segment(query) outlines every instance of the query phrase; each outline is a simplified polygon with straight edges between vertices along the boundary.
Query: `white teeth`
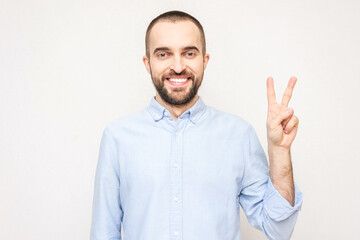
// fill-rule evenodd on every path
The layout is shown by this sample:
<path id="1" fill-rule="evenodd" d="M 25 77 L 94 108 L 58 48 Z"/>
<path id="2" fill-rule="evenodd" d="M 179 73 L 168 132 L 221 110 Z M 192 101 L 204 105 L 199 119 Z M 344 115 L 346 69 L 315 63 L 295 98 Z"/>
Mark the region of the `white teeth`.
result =
<path id="1" fill-rule="evenodd" d="M 169 79 L 169 81 L 174 82 L 184 82 L 188 80 L 186 79 Z"/>

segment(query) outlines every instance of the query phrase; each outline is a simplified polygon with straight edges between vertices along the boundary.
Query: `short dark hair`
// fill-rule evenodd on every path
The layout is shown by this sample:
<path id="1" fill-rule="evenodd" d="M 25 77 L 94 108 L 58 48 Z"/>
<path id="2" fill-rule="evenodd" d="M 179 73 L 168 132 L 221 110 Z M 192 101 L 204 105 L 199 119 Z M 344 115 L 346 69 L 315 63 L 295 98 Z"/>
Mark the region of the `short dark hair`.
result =
<path id="1" fill-rule="evenodd" d="M 194 23 L 198 28 L 200 32 L 202 47 L 203 56 L 205 55 L 206 51 L 206 43 L 204 31 L 202 26 L 198 20 L 194 17 L 187 13 L 181 11 L 177 11 L 173 10 L 175 11 L 170 11 L 163 13 L 157 17 L 152 20 L 149 25 L 146 32 L 145 42 L 146 54 L 147 57 L 150 58 L 149 41 L 149 37 L 151 30 L 156 23 L 162 21 L 169 21 L 174 23 L 180 21 L 184 21 L 188 20 Z"/>

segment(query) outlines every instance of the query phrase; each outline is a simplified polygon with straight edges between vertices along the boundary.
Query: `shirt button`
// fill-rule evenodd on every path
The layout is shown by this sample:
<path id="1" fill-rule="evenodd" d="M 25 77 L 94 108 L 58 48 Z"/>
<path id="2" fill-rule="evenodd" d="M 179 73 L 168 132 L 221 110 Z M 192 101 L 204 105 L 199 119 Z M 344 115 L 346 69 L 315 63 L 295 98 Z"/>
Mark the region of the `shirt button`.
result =
<path id="1" fill-rule="evenodd" d="M 178 166 L 178 162 L 177 164 L 176 162 L 172 165 L 176 168 L 178 168 L 179 164 Z"/>
<path id="2" fill-rule="evenodd" d="M 174 197 L 174 201 L 178 202 L 178 197 Z"/>
<path id="3" fill-rule="evenodd" d="M 175 236 L 178 236 L 179 234 L 178 230 L 177 232 L 176 230 L 174 233 Z"/>

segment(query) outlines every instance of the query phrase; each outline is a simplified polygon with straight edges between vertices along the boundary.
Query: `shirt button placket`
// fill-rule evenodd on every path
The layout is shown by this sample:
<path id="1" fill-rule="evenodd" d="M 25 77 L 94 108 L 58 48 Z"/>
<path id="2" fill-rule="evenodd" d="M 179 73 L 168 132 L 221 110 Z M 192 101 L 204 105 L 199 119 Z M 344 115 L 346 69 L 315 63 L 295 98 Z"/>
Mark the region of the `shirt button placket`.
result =
<path id="1" fill-rule="evenodd" d="M 182 133 L 177 129 L 172 138 L 172 142 L 171 165 L 171 190 L 170 207 L 171 211 L 170 222 L 170 232 L 171 234 L 170 239 L 178 240 L 182 239 L 182 233 L 181 235 L 182 227 L 182 205 L 181 201 L 182 197 L 182 167 L 181 169 L 182 161 Z"/>

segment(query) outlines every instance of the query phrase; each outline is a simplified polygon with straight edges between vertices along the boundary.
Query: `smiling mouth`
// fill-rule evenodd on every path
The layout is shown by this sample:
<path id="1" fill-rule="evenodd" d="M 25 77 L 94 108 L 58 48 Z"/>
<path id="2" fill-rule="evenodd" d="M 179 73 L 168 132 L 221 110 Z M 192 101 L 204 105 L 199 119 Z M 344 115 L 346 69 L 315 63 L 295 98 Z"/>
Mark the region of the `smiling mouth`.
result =
<path id="1" fill-rule="evenodd" d="M 170 84 L 168 85 L 175 86 L 183 86 L 185 85 L 193 79 L 190 77 L 187 78 L 166 78 L 165 81 Z"/>

